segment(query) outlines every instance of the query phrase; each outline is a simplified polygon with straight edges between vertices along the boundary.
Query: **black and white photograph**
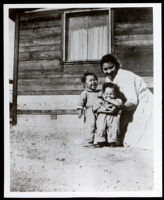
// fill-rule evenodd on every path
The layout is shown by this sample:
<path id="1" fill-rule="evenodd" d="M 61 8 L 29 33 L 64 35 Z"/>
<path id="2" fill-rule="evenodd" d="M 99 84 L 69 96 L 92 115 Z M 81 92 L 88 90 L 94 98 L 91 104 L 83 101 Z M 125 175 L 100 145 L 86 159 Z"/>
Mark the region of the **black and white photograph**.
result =
<path id="1" fill-rule="evenodd" d="M 162 86 L 161 7 L 161 3 L 106 3 L 98 4 L 4 4 L 4 95 L 4 183 L 4 197 L 126 197 L 162 197 Z"/>

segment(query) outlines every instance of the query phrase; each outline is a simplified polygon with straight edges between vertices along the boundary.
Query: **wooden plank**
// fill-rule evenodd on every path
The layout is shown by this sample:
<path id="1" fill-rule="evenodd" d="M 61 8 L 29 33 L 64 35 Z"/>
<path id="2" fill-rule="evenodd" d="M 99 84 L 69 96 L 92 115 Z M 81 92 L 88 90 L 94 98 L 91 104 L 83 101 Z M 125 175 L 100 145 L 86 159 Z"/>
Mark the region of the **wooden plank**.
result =
<path id="1" fill-rule="evenodd" d="M 70 78 L 51 78 L 47 77 L 47 78 L 29 79 L 19 79 L 18 82 L 20 85 L 29 85 L 33 84 L 40 85 L 47 85 L 45 84 L 50 85 L 52 84 L 57 85 L 77 85 L 75 86 L 80 85 L 82 85 L 82 81 L 81 83 L 80 78 L 72 78 L 74 79 Z"/>
<path id="2" fill-rule="evenodd" d="M 19 80 L 18 83 L 18 91 L 21 92 L 27 91 L 31 92 L 32 91 L 42 91 L 46 90 L 50 91 L 57 90 L 82 90 L 84 89 L 83 85 L 78 79 L 73 82 L 72 81 L 68 82 L 59 82 L 59 80 L 52 80 L 52 82 L 49 81 L 51 80 L 45 79 L 36 79 L 38 80 L 33 79 L 29 80 L 28 79 L 26 80 Z M 152 78 L 149 78 L 145 79 L 146 84 L 147 82 L 148 87 L 153 87 L 153 82 Z M 105 80 L 101 80 L 100 82 L 99 80 L 99 84 L 98 88 L 101 89 L 102 85 L 104 81 Z"/>
<path id="3" fill-rule="evenodd" d="M 72 109 L 68 110 L 19 110 L 17 111 L 19 115 L 71 115 L 78 114 L 77 110 L 75 109 Z"/>
<path id="4" fill-rule="evenodd" d="M 44 70 L 60 70 L 61 66 L 60 64 L 60 60 L 59 59 L 55 59 L 53 60 L 39 60 L 27 61 L 23 61 L 19 62 L 19 72 L 23 72 L 21 71 L 25 72 L 27 69 L 27 71 L 36 70 L 40 70 L 42 74 Z"/>
<path id="5" fill-rule="evenodd" d="M 19 71 L 18 76 L 19 79 L 28 79 L 32 78 L 30 79 L 41 77 L 39 78 L 44 78 L 48 77 L 52 78 L 61 77 L 63 76 L 63 72 L 59 71 L 56 69 L 50 69 L 48 70 L 41 70 L 43 71 L 39 70 L 23 70 Z"/>
<path id="6" fill-rule="evenodd" d="M 100 68 L 100 64 L 82 64 L 74 65 L 64 64 L 64 71 L 63 73 L 77 74 L 81 74 L 81 75 L 85 73 L 86 72 L 91 72 L 96 74 L 102 76 L 103 74 Z"/>
<path id="7" fill-rule="evenodd" d="M 60 59 L 61 57 L 61 51 L 41 51 L 39 52 L 33 52 L 19 53 L 19 61 L 23 61 L 34 60 L 52 60 L 57 58 Z"/>
<path id="8" fill-rule="evenodd" d="M 28 79 L 39 78 L 37 77 L 42 78 L 69 78 L 73 79 L 75 78 L 79 78 L 79 80 L 80 80 L 83 74 L 68 74 L 70 73 L 65 74 L 62 72 L 56 72 L 56 70 L 44 70 L 43 73 L 39 70 L 26 70 L 22 71 L 19 71 L 19 75 L 18 73 L 19 79 Z M 105 79 L 104 75 L 102 74 L 100 75 L 99 73 L 99 78 L 103 78 Z"/>
<path id="9" fill-rule="evenodd" d="M 114 9 L 115 15 L 115 20 L 116 24 L 118 22 L 129 22 L 131 23 L 136 22 L 134 23 L 139 22 L 147 22 L 152 23 L 153 19 L 153 10 L 150 6 L 150 8 L 116 8 Z"/>
<path id="10" fill-rule="evenodd" d="M 13 98 L 12 107 L 12 123 L 14 126 L 17 122 L 17 97 L 18 81 L 18 65 L 19 49 L 19 43 L 18 45 L 19 37 L 19 14 L 16 14 L 15 27 L 15 34 L 14 51 L 14 63 L 13 80 L 13 96 L 12 100 Z"/>
<path id="11" fill-rule="evenodd" d="M 43 21 L 55 19 L 60 19 L 61 15 L 61 11 L 57 10 L 52 10 L 50 11 L 45 11 L 37 12 L 29 13 L 25 13 L 20 16 L 20 21 L 23 22 L 31 22 L 40 21 L 44 20 Z"/>
<path id="12" fill-rule="evenodd" d="M 45 35 L 48 36 L 53 36 L 60 35 L 62 30 L 61 31 L 61 27 L 51 27 L 49 28 L 42 28 L 34 29 L 20 30 L 20 38 L 27 38 L 40 37 L 44 37 Z"/>
<path id="13" fill-rule="evenodd" d="M 27 52 L 43 51 L 57 51 L 61 50 L 61 45 L 59 44 L 53 44 L 51 45 L 39 45 L 35 46 L 37 45 L 31 46 L 21 46 L 19 47 L 19 51 L 20 53 Z"/>
<path id="14" fill-rule="evenodd" d="M 46 90 L 38 91 L 33 90 L 29 91 L 18 91 L 18 95 L 42 95 L 40 96 L 45 95 L 81 95 L 79 94 L 83 91 L 81 90 Z M 151 87 L 148 88 L 152 91 L 150 92 L 153 92 L 153 88 Z"/>
<path id="15" fill-rule="evenodd" d="M 82 80 L 81 82 L 81 77 L 74 77 L 76 76 L 70 77 L 65 77 L 59 76 L 61 77 L 41 77 L 33 78 L 33 79 L 29 77 L 29 79 L 19 79 L 19 83 L 22 84 L 28 84 L 26 85 L 33 84 L 40 84 L 41 81 L 42 83 L 43 84 L 58 84 L 65 85 L 63 84 L 69 85 L 73 84 L 74 85 L 83 85 Z M 100 84 L 102 84 L 104 82 L 105 78 L 106 77 L 99 77 L 98 82 Z"/>
<path id="16" fill-rule="evenodd" d="M 51 37 L 44 36 L 46 37 L 31 38 L 27 39 L 23 39 L 21 38 L 19 42 L 19 46 L 22 47 L 27 46 L 42 45 L 46 45 L 59 44 L 61 43 L 61 39 L 60 36 L 49 36 Z"/>
<path id="17" fill-rule="evenodd" d="M 147 34 L 143 35 L 127 35 L 115 36 L 114 41 L 115 39 L 115 45 L 123 45 L 136 46 L 149 45 L 153 45 L 153 35 L 151 34 Z"/>
<path id="18" fill-rule="evenodd" d="M 83 88 L 83 83 L 82 83 L 80 78 L 78 77 L 73 77 L 75 78 L 69 77 L 57 77 L 59 78 L 55 77 L 57 78 L 46 78 L 30 79 L 22 79 L 18 80 L 18 83 L 21 85 L 27 85 L 27 86 L 32 84 L 32 85 L 36 84 L 37 85 L 52 85 L 50 84 L 58 86 L 58 85 L 65 86 L 63 85 L 69 86 L 69 85 L 71 86 L 72 85 L 76 87 L 80 86 L 80 87 L 82 86 Z M 152 82 L 153 80 L 154 79 L 150 76 L 151 77 L 143 77 L 143 78 L 147 84 L 147 82 Z M 104 83 L 105 79 L 105 77 L 100 77 L 102 78 L 99 78 L 98 84 L 101 85 Z"/>
<path id="19" fill-rule="evenodd" d="M 18 91 L 18 95 L 78 95 L 83 91 L 81 90 L 42 90 L 40 91 L 33 90 L 29 91 Z"/>
<path id="20" fill-rule="evenodd" d="M 28 81 L 24 82 L 19 80 L 18 83 L 18 91 L 26 91 L 37 90 L 35 91 L 40 90 L 81 90 L 83 89 L 83 85 L 81 83 L 81 85 L 65 84 L 49 83 L 44 83 L 40 81 L 26 82 Z"/>
<path id="21" fill-rule="evenodd" d="M 115 53 L 117 54 L 121 53 L 122 54 L 126 54 L 124 55 L 129 54 L 127 55 L 136 54 L 141 54 L 143 55 L 148 54 L 150 54 L 148 55 L 153 54 L 153 45 L 148 45 L 138 46 L 122 45 L 115 45 Z"/>
<path id="22" fill-rule="evenodd" d="M 153 27 L 152 23 L 115 23 L 114 31 L 115 35 L 119 36 L 120 35 L 132 35 L 147 34 L 153 34 Z"/>
<path id="23" fill-rule="evenodd" d="M 121 63 L 122 68 L 126 69 L 138 74 L 138 73 L 142 76 L 148 76 L 153 75 L 153 55 L 152 53 L 148 54 L 145 54 L 143 57 L 142 53 L 135 53 L 130 55 L 123 53 L 124 54 L 119 53 L 115 55 Z"/>
<path id="24" fill-rule="evenodd" d="M 61 19 L 57 19 L 55 20 L 40 21 L 30 22 L 21 22 L 20 26 L 20 30 L 27 29 L 34 29 L 43 28 L 56 27 L 60 27 L 61 25 Z"/>

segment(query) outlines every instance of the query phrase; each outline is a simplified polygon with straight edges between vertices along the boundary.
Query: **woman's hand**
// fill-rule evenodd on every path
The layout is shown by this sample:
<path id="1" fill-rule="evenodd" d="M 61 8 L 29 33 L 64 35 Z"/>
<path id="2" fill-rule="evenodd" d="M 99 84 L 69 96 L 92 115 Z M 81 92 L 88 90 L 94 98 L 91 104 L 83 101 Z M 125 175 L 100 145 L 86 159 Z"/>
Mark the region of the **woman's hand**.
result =
<path id="1" fill-rule="evenodd" d="M 113 106 L 108 107 L 106 110 L 107 111 L 109 112 L 107 113 L 114 114 L 117 109 L 117 107 L 113 105 Z"/>
<path id="2" fill-rule="evenodd" d="M 97 110 L 97 113 L 112 114 L 114 114 L 114 113 L 117 109 L 117 107 L 113 105 L 114 106 L 110 106 L 106 108 L 104 108 L 104 107 Z"/>

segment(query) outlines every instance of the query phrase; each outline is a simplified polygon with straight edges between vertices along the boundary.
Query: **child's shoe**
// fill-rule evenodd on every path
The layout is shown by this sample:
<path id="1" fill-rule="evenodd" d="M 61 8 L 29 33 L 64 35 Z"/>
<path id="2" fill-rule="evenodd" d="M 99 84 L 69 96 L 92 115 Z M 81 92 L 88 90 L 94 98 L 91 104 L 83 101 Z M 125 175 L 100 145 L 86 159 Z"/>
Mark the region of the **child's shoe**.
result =
<path id="1" fill-rule="evenodd" d="M 111 142 L 110 145 L 110 147 L 116 147 L 116 143 L 115 142 Z"/>

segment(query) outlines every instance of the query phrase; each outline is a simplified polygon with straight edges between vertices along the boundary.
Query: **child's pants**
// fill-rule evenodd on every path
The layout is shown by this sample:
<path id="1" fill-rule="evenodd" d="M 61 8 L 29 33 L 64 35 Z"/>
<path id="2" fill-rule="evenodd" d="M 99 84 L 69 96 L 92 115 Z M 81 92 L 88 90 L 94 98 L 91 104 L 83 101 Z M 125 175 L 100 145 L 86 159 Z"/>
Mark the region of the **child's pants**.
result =
<path id="1" fill-rule="evenodd" d="M 88 108 L 87 110 L 86 108 L 85 117 L 84 130 L 83 132 L 84 136 L 84 140 L 83 140 L 85 144 L 93 143 L 94 141 L 95 132 L 96 122 L 95 114 L 93 113 L 92 108 Z"/>
<path id="2" fill-rule="evenodd" d="M 107 141 L 109 143 L 113 142 L 117 143 L 119 139 L 120 135 L 120 115 L 115 116 L 99 113 L 96 122 L 97 131 L 96 131 L 94 143 L 97 144 L 99 142 L 105 142 Z"/>

